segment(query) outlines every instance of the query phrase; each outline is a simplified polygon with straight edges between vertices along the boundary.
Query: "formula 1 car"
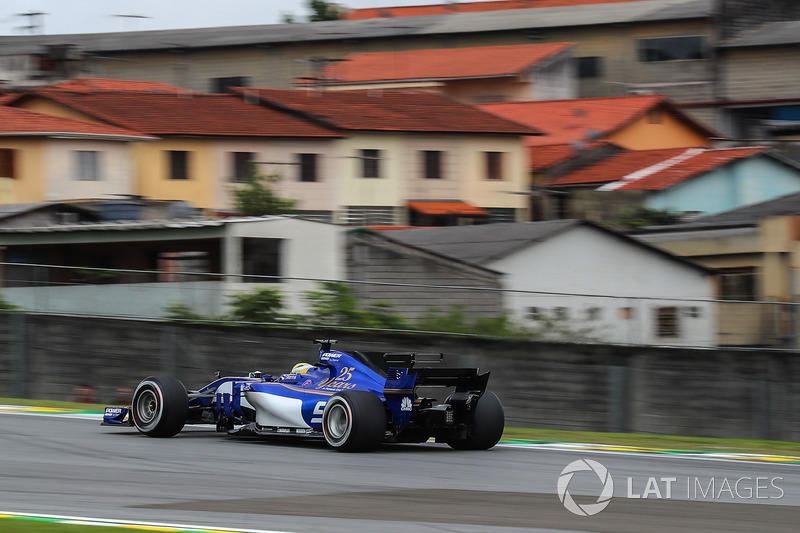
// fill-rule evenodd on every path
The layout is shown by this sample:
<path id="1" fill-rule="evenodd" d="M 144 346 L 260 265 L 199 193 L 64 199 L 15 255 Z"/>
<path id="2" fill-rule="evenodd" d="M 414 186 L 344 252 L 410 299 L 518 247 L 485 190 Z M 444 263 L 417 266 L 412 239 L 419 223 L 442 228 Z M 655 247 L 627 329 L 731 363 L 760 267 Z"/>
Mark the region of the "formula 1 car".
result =
<path id="1" fill-rule="evenodd" d="M 186 424 L 214 424 L 217 431 L 233 435 L 283 435 L 323 437 L 331 448 L 344 452 L 367 451 L 384 442 L 421 443 L 433 438 L 458 450 L 482 450 L 491 448 L 500 440 L 504 427 L 504 410 L 497 396 L 486 390 L 489 373 L 480 373 L 477 368 L 443 368 L 423 365 L 442 362 L 443 354 L 385 353 L 382 358 L 389 371 L 384 373 L 367 355 L 357 351 L 350 353 L 331 349 L 336 340 L 315 340 L 320 345 L 318 362 L 314 364 L 302 363 L 295 365 L 292 372 L 275 378 L 254 371 L 245 377 L 219 377 L 200 389 L 187 391 L 179 380 L 166 376 L 149 377 L 141 381 L 133 393 L 131 407 L 106 407 L 102 424 L 113 426 L 135 426 L 141 433 L 153 437 L 171 437 L 179 433 Z M 454 390 L 438 405 L 434 399 L 417 396 L 417 387 L 450 387 Z"/>

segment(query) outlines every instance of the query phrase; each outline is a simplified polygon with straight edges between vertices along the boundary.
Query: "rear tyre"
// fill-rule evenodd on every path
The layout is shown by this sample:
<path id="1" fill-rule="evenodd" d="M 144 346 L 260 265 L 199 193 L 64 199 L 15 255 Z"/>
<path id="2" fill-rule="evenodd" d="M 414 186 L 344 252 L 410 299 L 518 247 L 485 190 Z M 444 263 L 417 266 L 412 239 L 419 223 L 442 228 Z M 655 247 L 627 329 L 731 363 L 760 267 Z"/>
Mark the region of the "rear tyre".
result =
<path id="1" fill-rule="evenodd" d="M 357 452 L 368 451 L 378 446 L 384 439 L 387 420 L 384 405 L 378 396 L 368 391 L 345 391 L 332 395 L 327 403 L 323 412 L 322 428 L 325 439 L 329 446 L 341 452 Z"/>
<path id="2" fill-rule="evenodd" d="M 133 395 L 132 402 L 131 416 L 134 424 L 141 433 L 153 437 L 172 437 L 181 431 L 185 424 L 188 414 L 188 395 L 184 386 L 179 380 L 168 376 L 158 376 L 145 378 L 137 387 Z"/>
<path id="3" fill-rule="evenodd" d="M 447 440 L 448 445 L 452 448 L 459 450 L 485 450 L 491 448 L 497 444 L 502 436 L 504 428 L 504 412 L 501 402 L 494 393 L 486 391 L 479 399 L 475 408 L 474 417 L 474 423 L 466 438 Z"/>

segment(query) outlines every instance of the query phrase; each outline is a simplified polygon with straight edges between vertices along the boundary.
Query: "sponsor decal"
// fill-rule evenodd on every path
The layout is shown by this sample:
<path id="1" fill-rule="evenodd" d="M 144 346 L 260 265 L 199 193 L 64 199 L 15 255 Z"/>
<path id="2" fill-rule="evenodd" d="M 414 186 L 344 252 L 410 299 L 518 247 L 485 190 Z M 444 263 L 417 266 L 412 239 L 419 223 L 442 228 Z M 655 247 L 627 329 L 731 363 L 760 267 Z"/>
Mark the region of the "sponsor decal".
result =
<path id="1" fill-rule="evenodd" d="M 400 408 L 401 411 L 411 411 L 412 409 L 412 402 L 410 398 L 406 396 L 402 398 Z"/>

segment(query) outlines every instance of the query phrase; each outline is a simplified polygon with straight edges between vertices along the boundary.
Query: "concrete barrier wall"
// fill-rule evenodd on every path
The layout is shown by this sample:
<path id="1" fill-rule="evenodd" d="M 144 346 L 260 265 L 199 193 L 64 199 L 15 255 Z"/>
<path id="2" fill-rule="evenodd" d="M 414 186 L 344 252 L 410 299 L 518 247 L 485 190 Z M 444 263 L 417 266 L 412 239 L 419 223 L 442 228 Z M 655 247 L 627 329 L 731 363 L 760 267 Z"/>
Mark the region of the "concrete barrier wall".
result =
<path id="1" fill-rule="evenodd" d="M 2 313 L 0 317 L 0 397 L 10 397 L 64 400 L 87 388 L 98 403 L 112 403 L 148 375 L 172 373 L 192 389 L 210 381 L 216 371 L 234 374 L 257 370 L 275 374 L 287 372 L 296 361 L 316 361 L 315 338 L 337 338 L 341 350 L 444 352 L 447 366 L 475 366 L 491 371 L 490 388 L 497 393 L 506 408 L 507 425 L 597 431 L 614 431 L 738 438 L 763 438 L 795 441 L 800 439 L 800 362 L 797 352 L 769 352 L 576 344 L 543 343 L 382 334 L 206 325 Z"/>

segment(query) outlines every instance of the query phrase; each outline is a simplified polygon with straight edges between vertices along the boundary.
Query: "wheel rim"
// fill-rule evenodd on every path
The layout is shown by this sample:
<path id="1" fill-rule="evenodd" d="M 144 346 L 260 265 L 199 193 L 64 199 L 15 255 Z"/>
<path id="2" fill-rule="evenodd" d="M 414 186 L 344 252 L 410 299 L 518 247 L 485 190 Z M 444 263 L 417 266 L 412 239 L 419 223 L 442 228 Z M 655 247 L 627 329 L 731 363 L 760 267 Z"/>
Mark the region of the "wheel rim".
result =
<path id="1" fill-rule="evenodd" d="M 149 386 L 144 388 L 136 396 L 134 408 L 134 421 L 139 428 L 147 429 L 158 422 L 162 406 L 160 397 L 157 391 Z"/>
<path id="2" fill-rule="evenodd" d="M 147 390 L 140 396 L 137 406 L 137 413 L 142 423 L 147 424 L 151 422 L 155 418 L 157 410 L 157 399 L 153 391 Z"/>
<path id="3" fill-rule="evenodd" d="M 350 432 L 351 426 L 351 414 L 347 405 L 338 400 L 335 404 L 330 406 L 325 421 L 325 433 L 329 442 L 333 444 L 338 444 L 344 441 Z"/>

